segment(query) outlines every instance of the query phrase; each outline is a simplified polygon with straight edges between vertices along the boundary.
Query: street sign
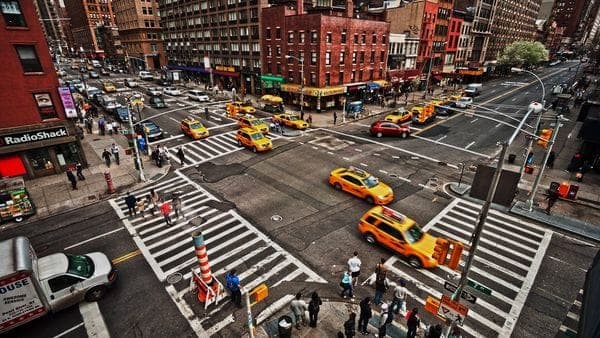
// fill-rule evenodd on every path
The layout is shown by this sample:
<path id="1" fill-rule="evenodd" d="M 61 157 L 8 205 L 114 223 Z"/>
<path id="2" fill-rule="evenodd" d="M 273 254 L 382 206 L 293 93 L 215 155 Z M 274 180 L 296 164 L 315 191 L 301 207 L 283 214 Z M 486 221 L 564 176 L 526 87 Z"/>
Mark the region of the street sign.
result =
<path id="1" fill-rule="evenodd" d="M 462 326 L 463 322 L 466 317 L 468 312 L 468 308 L 461 304 L 451 300 L 449 296 L 445 295 L 442 295 L 440 305 L 438 311 L 438 315 L 439 315 L 458 324 L 458 325 Z"/>
<path id="2" fill-rule="evenodd" d="M 462 298 L 471 303 L 475 304 L 477 298 L 473 295 L 464 290 L 462 290 L 461 297 Z M 458 287 L 455 285 L 447 281 L 445 281 L 444 288 L 449 291 L 454 293 L 457 289 Z"/>
<path id="3" fill-rule="evenodd" d="M 491 295 L 492 294 L 492 290 L 485 286 L 477 283 L 474 281 L 470 279 L 468 279 L 467 284 L 470 287 L 482 293 L 487 295 Z"/>

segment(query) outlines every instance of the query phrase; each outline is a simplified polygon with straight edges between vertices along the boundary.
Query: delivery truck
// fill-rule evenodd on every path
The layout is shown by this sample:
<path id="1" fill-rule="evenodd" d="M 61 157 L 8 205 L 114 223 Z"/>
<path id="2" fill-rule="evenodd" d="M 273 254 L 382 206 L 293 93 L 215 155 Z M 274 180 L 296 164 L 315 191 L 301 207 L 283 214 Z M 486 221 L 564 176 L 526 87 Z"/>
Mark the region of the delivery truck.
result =
<path id="1" fill-rule="evenodd" d="M 116 271 L 107 257 L 103 253 L 95 252 L 84 255 L 73 255 L 61 253 L 57 253 L 38 258 L 27 237 L 20 236 L 0 242 L 0 333 L 7 331 L 40 317 L 50 312 L 55 312 L 71 306 L 83 301 L 96 301 L 103 297 L 106 292 L 116 279 Z"/>

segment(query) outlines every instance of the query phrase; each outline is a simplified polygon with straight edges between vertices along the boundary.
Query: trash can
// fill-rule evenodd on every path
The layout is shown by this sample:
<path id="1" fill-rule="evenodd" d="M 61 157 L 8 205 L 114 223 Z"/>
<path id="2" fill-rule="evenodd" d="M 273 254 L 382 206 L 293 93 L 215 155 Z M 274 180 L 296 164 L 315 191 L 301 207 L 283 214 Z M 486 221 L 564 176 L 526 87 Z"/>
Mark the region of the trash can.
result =
<path id="1" fill-rule="evenodd" d="M 514 164 L 516 159 L 516 155 L 514 154 L 509 154 L 508 159 L 508 163 L 510 164 Z"/>
<path id="2" fill-rule="evenodd" d="M 283 338 L 291 338 L 292 332 L 292 318 L 289 316 L 285 315 L 278 318 L 278 337 Z"/>

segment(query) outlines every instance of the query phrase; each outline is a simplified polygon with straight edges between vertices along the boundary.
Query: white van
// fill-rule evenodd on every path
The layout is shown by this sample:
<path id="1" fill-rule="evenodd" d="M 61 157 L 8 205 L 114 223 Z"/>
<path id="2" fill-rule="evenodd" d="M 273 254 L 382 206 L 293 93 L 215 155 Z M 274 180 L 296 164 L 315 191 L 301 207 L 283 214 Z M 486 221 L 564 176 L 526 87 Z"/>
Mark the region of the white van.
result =
<path id="1" fill-rule="evenodd" d="M 147 71 L 140 71 L 139 74 L 139 78 L 142 80 L 147 80 L 151 81 L 154 80 L 153 74 Z"/>

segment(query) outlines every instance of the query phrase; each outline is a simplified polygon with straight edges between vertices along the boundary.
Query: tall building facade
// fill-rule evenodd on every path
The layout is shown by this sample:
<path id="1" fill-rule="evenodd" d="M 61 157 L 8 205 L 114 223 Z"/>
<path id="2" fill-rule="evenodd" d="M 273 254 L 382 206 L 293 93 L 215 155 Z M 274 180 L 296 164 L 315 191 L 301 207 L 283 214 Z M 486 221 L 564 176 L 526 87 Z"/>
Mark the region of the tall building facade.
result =
<path id="1" fill-rule="evenodd" d="M 196 77 L 206 83 L 210 82 L 223 88 L 235 87 L 241 93 L 247 92 L 255 94 L 261 92 L 260 73 L 260 36 L 259 31 L 260 19 L 259 15 L 261 8 L 268 6 L 267 0 L 250 0 L 246 1 L 226 0 L 184 0 L 180 1 L 161 1 L 159 5 L 160 21 L 168 64 L 168 68 L 182 70 L 186 76 Z"/>
<path id="2" fill-rule="evenodd" d="M 484 65 L 492 32 L 492 23 L 499 0 L 455 0 L 455 10 L 464 13 L 470 23 L 469 35 L 469 40 L 466 52 L 467 59 L 466 62 L 466 68 L 471 71 L 477 73 L 481 73 L 485 70 Z"/>
<path id="3" fill-rule="evenodd" d="M 2 20 L 0 20 L 0 62 L 3 66 L 3 81 L 0 81 L 0 92 L 5 93 L 0 118 L 0 176 L 17 176 L 36 177 L 56 174 L 79 161 L 85 164 L 85 157 L 79 140 L 79 135 L 73 123 L 66 117 L 75 118 L 77 114 L 70 92 L 67 88 L 60 88 L 43 31 L 32 1 L 27 0 L 2 1 Z"/>
<path id="4" fill-rule="evenodd" d="M 492 23 L 492 35 L 485 59 L 491 61 L 495 61 L 506 46 L 516 41 L 532 41 L 536 38 L 537 28 L 535 24 L 541 5 L 541 0 L 503 0 L 497 2 L 497 8 Z"/>
<path id="5" fill-rule="evenodd" d="M 53 53 L 66 54 L 68 51 L 67 39 L 63 29 L 63 21 L 68 21 L 68 18 L 63 17 L 61 14 L 61 9 L 57 0 L 34 0 L 34 4 L 39 18 L 40 18 L 42 29 Z"/>
<path id="6" fill-rule="evenodd" d="M 130 67 L 137 70 L 141 69 L 158 70 L 167 63 L 161 35 L 158 4 L 157 0 L 140 1 L 122 0 L 113 0 L 112 4 L 115 17 L 115 22 L 119 31 L 120 40 L 122 44 L 125 55 Z"/>
<path id="7" fill-rule="evenodd" d="M 332 6 L 316 7 L 305 13 L 302 0 L 298 0 L 297 7 L 292 9 L 288 6 L 276 6 L 263 9 L 262 17 L 270 19 L 261 23 L 262 47 L 262 71 L 266 80 L 281 83 L 276 92 L 287 98 L 286 102 L 300 104 L 300 92 L 304 93 L 303 100 L 305 106 L 318 111 L 341 106 L 346 94 L 350 98 L 365 98 L 371 93 L 386 85 L 386 67 L 389 38 L 389 22 L 355 18 L 353 1 L 346 2 L 345 7 Z"/>
<path id="8" fill-rule="evenodd" d="M 105 55 L 105 50 L 107 47 L 106 39 L 103 34 L 109 29 L 115 26 L 113 12 L 110 0 L 64 0 L 66 9 L 70 20 L 71 33 L 73 37 L 76 52 L 82 56 L 86 56 L 92 58 L 98 58 L 111 57 L 111 55 Z"/>

